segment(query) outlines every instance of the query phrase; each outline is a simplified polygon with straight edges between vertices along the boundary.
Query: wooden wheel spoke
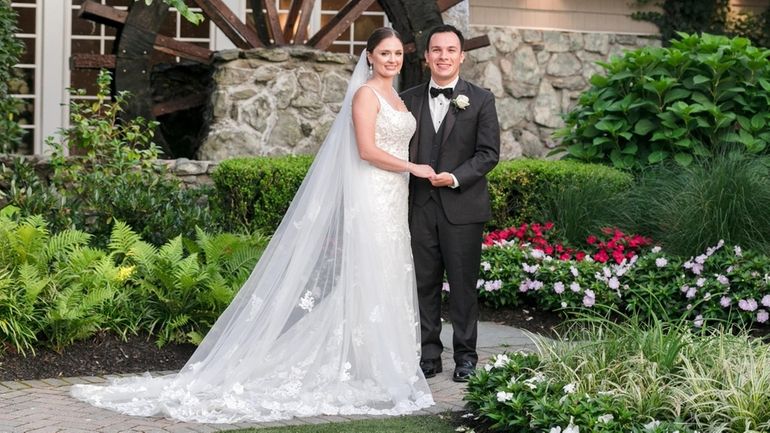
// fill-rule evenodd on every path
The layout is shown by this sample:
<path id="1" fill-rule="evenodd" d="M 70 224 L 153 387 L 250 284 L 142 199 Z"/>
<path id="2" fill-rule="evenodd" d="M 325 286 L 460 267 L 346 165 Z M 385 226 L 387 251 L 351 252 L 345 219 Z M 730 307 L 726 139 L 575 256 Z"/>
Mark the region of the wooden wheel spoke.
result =
<path id="1" fill-rule="evenodd" d="M 238 47 L 242 49 L 250 49 L 264 46 L 255 32 L 247 26 L 220 0 L 193 0 L 202 10 L 205 15 L 210 18 L 225 35 Z"/>
<path id="2" fill-rule="evenodd" d="M 155 104 L 153 106 L 151 111 L 154 117 L 155 117 L 204 105 L 207 101 L 206 95 L 200 94 L 193 94 L 180 98 Z"/>
<path id="3" fill-rule="evenodd" d="M 350 0 L 333 18 L 308 41 L 308 44 L 318 49 L 323 50 L 327 49 L 346 29 L 350 27 L 351 23 L 363 13 L 367 9 L 368 9 L 375 0 Z"/>

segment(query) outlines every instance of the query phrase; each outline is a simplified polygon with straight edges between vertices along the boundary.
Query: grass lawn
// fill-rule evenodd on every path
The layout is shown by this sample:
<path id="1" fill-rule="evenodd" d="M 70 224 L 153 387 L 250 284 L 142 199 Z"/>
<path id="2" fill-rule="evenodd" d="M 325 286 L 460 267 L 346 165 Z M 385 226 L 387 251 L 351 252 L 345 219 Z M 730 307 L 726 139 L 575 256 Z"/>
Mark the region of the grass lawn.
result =
<path id="1" fill-rule="evenodd" d="M 449 415 L 436 415 L 432 416 L 407 416 L 345 422 L 314 425 L 291 426 L 276 428 L 233 430 L 234 433 L 351 433 L 423 433 L 427 432 L 436 433 L 454 433 L 455 429 L 451 424 Z"/>

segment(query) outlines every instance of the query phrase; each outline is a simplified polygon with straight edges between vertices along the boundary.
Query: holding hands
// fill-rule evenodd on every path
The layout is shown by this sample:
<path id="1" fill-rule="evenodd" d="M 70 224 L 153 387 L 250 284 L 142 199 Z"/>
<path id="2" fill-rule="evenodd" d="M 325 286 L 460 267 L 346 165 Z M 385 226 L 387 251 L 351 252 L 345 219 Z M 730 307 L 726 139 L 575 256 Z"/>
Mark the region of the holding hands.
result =
<path id="1" fill-rule="evenodd" d="M 431 179 L 437 175 L 434 170 L 430 165 L 424 164 L 414 164 L 410 162 L 407 162 L 407 171 L 412 175 L 420 178 L 424 178 Z"/>

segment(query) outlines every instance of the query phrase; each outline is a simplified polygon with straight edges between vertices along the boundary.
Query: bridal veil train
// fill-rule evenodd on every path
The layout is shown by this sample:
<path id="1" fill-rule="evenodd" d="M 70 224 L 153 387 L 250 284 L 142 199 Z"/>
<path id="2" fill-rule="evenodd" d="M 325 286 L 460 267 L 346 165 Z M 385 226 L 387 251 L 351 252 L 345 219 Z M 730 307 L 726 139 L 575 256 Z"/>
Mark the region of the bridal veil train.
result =
<path id="1" fill-rule="evenodd" d="M 362 54 L 353 74 L 338 115 L 295 198 L 254 271 L 184 367 L 176 374 L 160 377 L 142 376 L 114 379 L 107 385 L 74 385 L 72 395 L 93 405 L 132 415 L 146 416 L 161 415 L 181 420 L 215 423 L 262 421 L 326 414 L 406 414 L 433 404 L 432 396 L 419 366 L 419 323 L 407 219 L 407 174 L 382 171 L 359 159 L 351 116 L 351 97 L 367 78 L 366 56 Z M 398 115 L 383 103 L 377 119 L 377 141 L 397 141 L 405 159 L 410 131 L 393 136 L 405 119 L 393 120 Z"/>

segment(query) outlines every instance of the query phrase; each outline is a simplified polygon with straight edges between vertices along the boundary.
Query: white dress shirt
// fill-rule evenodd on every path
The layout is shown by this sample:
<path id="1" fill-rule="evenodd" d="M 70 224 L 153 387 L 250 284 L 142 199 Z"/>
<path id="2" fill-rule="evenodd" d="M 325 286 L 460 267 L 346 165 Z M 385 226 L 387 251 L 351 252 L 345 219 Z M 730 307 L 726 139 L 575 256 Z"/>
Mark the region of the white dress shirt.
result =
<path id="1" fill-rule="evenodd" d="M 441 94 L 436 97 L 431 97 L 429 93 L 428 97 L 429 99 L 429 106 L 433 122 L 434 130 L 437 132 L 447 113 L 450 105 L 450 100 L 442 94 Z M 429 85 L 429 90 L 431 87 L 442 88 L 454 88 L 459 80 L 459 76 L 453 81 L 445 86 L 440 86 L 431 79 Z"/>
<path id="2" fill-rule="evenodd" d="M 434 128 L 437 133 L 449 109 L 450 104 L 450 100 L 442 94 L 440 94 L 436 97 L 432 97 L 428 93 L 429 107 Z M 429 92 L 431 87 L 442 88 L 454 88 L 457 84 L 459 80 L 459 76 L 452 81 L 452 82 L 445 86 L 440 86 L 431 78 L 428 88 Z M 458 188 L 459 183 L 456 177 L 450 173 L 454 183 L 450 188 Z"/>

